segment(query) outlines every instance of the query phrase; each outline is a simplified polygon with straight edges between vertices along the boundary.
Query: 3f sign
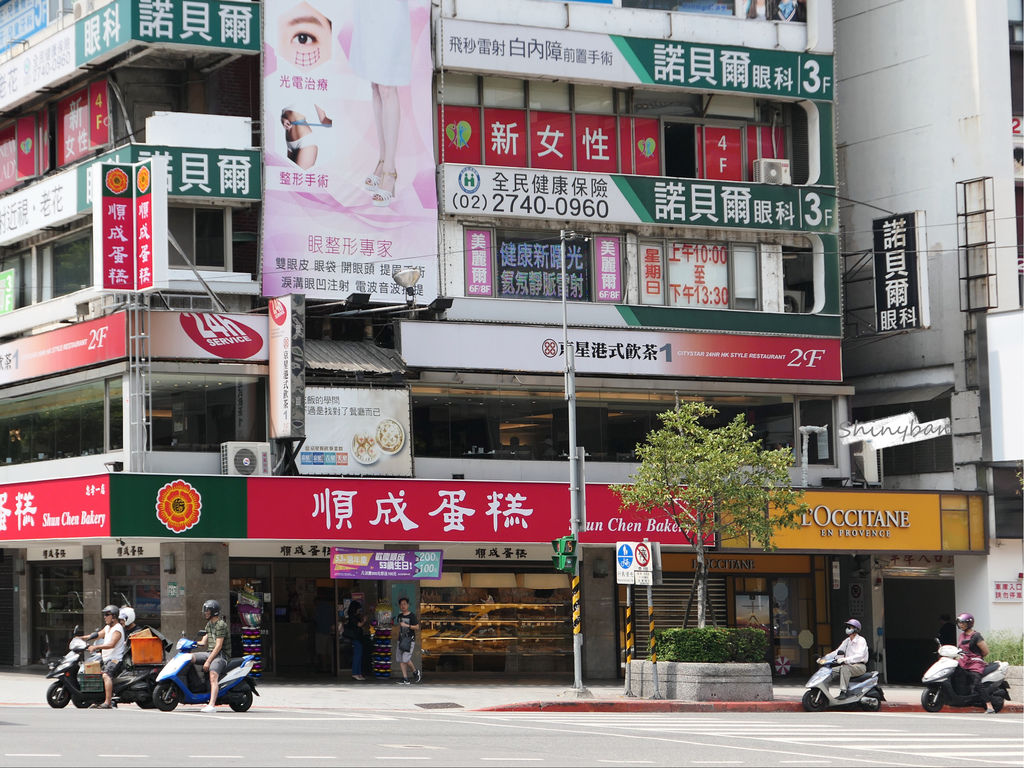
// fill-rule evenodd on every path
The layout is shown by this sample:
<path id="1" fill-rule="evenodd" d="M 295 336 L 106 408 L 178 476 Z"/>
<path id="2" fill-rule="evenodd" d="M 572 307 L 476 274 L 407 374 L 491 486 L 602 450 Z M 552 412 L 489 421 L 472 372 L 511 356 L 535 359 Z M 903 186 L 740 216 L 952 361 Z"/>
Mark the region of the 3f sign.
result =
<path id="1" fill-rule="evenodd" d="M 814 60 L 810 60 L 805 62 L 803 66 L 805 77 L 802 83 L 802 87 L 805 92 L 811 94 L 830 90 L 832 77 L 828 76 L 822 76 L 820 73 L 820 64 Z"/>

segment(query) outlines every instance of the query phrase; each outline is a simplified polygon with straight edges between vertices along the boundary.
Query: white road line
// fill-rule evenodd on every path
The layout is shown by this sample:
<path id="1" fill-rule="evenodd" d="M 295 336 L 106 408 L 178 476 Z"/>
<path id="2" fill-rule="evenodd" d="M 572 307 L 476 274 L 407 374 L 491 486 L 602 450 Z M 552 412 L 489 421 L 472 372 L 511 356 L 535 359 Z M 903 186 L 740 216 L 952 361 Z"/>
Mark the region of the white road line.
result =
<path id="1" fill-rule="evenodd" d="M 97 757 L 104 758 L 135 758 L 146 759 L 150 756 L 143 754 L 98 754 Z"/>
<path id="2" fill-rule="evenodd" d="M 643 760 L 612 760 L 600 759 L 596 761 L 600 763 L 621 764 L 651 764 L 655 761 Z"/>
<path id="3" fill-rule="evenodd" d="M 403 755 L 399 758 L 402 762 L 410 760 L 430 760 L 434 758 L 428 756 L 417 756 Z M 396 760 L 396 755 L 387 755 L 385 756 L 375 756 L 375 759 L 380 760 L 387 760 L 392 761 Z"/>
<path id="4" fill-rule="evenodd" d="M 525 757 L 481 757 L 480 760 L 487 761 L 541 761 L 545 758 Z"/>
<path id="5" fill-rule="evenodd" d="M 319 759 L 330 760 L 334 760 L 338 759 L 334 756 L 324 755 L 290 756 L 285 754 L 284 759 L 311 760 Z"/>
<path id="6" fill-rule="evenodd" d="M 57 753 L 5 753 L 4 757 L 62 757 L 62 755 Z"/>
<path id="7" fill-rule="evenodd" d="M 244 756 L 238 755 L 188 755 L 187 757 L 190 759 L 244 759 Z"/>

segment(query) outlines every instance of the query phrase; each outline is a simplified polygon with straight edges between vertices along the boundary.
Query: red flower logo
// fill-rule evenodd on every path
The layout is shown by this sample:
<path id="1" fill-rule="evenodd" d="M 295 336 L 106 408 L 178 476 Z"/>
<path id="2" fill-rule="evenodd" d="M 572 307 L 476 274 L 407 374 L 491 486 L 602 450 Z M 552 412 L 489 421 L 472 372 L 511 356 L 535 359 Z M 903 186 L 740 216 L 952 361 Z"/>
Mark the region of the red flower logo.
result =
<path id="1" fill-rule="evenodd" d="M 148 168 L 143 167 L 139 169 L 137 177 L 137 186 L 139 193 L 144 194 L 148 191 L 150 184 L 150 172 Z"/>
<path id="2" fill-rule="evenodd" d="M 156 516 L 164 526 L 174 533 L 181 533 L 193 527 L 200 521 L 202 502 L 200 493 L 188 483 L 180 479 L 162 486 L 157 495 L 156 507 Z"/>
<path id="3" fill-rule="evenodd" d="M 105 184 L 108 190 L 115 194 L 121 194 L 128 188 L 129 182 L 128 175 L 120 168 L 113 168 L 107 172 L 105 179 Z"/>

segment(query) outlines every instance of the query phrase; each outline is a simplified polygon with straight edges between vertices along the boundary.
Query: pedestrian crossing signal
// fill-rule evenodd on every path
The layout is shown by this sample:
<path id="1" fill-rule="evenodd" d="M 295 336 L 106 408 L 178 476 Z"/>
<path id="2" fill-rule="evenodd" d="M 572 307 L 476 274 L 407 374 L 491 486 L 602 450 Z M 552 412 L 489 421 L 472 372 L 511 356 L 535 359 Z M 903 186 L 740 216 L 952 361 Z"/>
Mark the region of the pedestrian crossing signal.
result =
<path id="1" fill-rule="evenodd" d="M 556 570 L 566 573 L 574 573 L 576 569 L 577 559 L 576 551 L 578 543 L 574 536 L 568 535 L 551 541 L 553 549 L 556 554 L 552 556 L 552 564 Z"/>

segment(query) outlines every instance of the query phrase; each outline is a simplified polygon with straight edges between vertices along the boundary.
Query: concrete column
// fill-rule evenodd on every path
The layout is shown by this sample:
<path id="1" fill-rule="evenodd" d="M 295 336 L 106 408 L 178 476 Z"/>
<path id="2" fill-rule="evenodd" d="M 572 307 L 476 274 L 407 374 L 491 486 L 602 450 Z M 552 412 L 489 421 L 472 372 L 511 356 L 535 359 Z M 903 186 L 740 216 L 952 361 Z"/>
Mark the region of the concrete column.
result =
<path id="1" fill-rule="evenodd" d="M 616 621 L 616 589 L 613 547 L 600 548 L 587 548 L 581 571 L 583 638 L 583 679 L 613 679 L 618 677 L 618 666 L 619 654 Z"/>
<path id="2" fill-rule="evenodd" d="M 105 594 L 104 586 L 105 582 L 104 565 L 102 558 L 102 547 L 98 545 L 83 545 L 83 582 L 82 586 L 83 618 L 82 632 L 85 633 L 103 625 L 101 612 L 103 607 L 110 601 L 110 596 Z M 84 563 L 90 553 L 93 559 L 94 570 L 91 574 L 84 571 Z"/>
<path id="3" fill-rule="evenodd" d="M 31 616 L 31 592 L 29 588 L 27 558 L 27 549 L 17 549 L 12 551 L 15 567 L 13 581 L 15 594 L 14 604 L 17 615 L 14 631 L 17 646 L 14 656 L 14 663 L 19 666 L 24 666 L 38 661 L 38 650 L 32 647 L 30 636 Z M 17 572 L 20 567 L 21 573 Z"/>
<path id="4" fill-rule="evenodd" d="M 195 542 L 180 540 L 160 543 L 161 593 L 161 631 L 173 643 L 184 633 L 190 639 L 206 626 L 202 606 L 207 599 L 216 599 L 220 604 L 223 618 L 229 620 L 230 594 L 228 545 L 220 542 Z M 208 572 L 203 572 L 204 558 L 210 562 Z M 171 564 L 167 559 L 173 556 L 173 570 L 169 570 Z M 232 649 L 233 655 L 237 655 L 241 649 Z"/>

